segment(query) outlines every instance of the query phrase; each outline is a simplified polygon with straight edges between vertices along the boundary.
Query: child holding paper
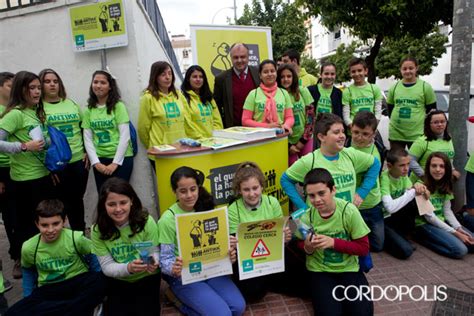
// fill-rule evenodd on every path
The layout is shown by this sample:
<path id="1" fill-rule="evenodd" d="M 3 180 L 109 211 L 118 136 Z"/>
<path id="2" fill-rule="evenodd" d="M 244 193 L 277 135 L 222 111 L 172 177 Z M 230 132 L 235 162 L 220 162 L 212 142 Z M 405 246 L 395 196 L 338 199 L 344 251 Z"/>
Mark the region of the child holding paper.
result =
<path id="1" fill-rule="evenodd" d="M 160 262 L 163 274 L 163 278 L 169 285 L 171 290 L 177 298 L 185 306 L 181 306 L 181 311 L 188 315 L 242 315 L 245 310 L 245 301 L 239 290 L 228 276 L 221 276 L 201 281 L 183 285 L 181 280 L 182 260 L 179 256 L 176 227 L 176 215 L 191 212 L 205 211 L 215 209 L 212 197 L 203 186 L 204 176 L 200 171 L 185 166 L 177 169 L 171 174 L 171 185 L 176 197 L 177 202 L 164 212 L 158 222 L 160 250 Z M 235 239 L 231 239 L 231 261 L 235 261 Z"/>
<path id="2" fill-rule="evenodd" d="M 397 149 L 391 149 L 387 154 L 387 165 L 388 169 L 383 172 L 380 178 L 381 193 L 385 214 L 385 238 L 384 247 L 387 252 L 399 259 L 408 259 L 412 254 L 414 249 L 408 240 L 404 236 L 413 230 L 415 222 L 415 218 L 418 214 L 418 210 L 415 199 L 415 196 L 429 193 L 426 188 L 422 183 L 416 183 L 413 185 L 408 176 L 410 157 L 409 153 L 404 149 L 399 148 Z"/>
<path id="3" fill-rule="evenodd" d="M 237 198 L 234 202 L 229 205 L 228 213 L 229 219 L 229 231 L 231 235 L 237 233 L 239 224 L 242 223 L 282 217 L 283 213 L 279 201 L 274 197 L 263 194 L 265 178 L 259 167 L 254 162 L 242 162 L 237 169 L 233 179 L 233 191 Z M 271 281 L 271 276 L 265 276 L 239 281 L 238 269 L 234 271 L 234 280 L 244 296 L 248 300 L 257 300 L 261 298 L 266 294 L 268 285 Z M 291 241 L 291 232 L 289 228 L 285 226 L 284 231 L 285 242 Z"/>
<path id="4" fill-rule="evenodd" d="M 354 297 L 356 291 L 362 286 L 368 286 L 367 280 L 363 272 L 359 270 L 358 256 L 366 256 L 369 252 L 369 242 L 368 235 L 370 231 L 356 206 L 351 203 L 336 197 L 336 189 L 334 180 L 330 172 L 322 168 L 315 168 L 306 174 L 304 181 L 304 189 L 311 205 L 300 220 L 313 230 L 307 234 L 304 245 L 306 255 L 306 266 L 310 273 L 311 293 L 312 302 L 315 315 L 373 315 L 373 303 L 362 295 L 360 299 L 354 300 L 343 299 L 345 297 Z"/>
<path id="5" fill-rule="evenodd" d="M 96 224 L 92 227 L 91 234 L 93 246 L 93 253 L 97 255 L 103 272 L 107 277 L 108 287 L 106 304 L 105 308 L 109 315 L 149 315 L 151 311 L 160 311 L 159 292 L 161 279 L 158 267 L 158 241 L 156 225 L 154 220 L 143 207 L 140 200 L 130 184 L 121 178 L 114 177 L 105 181 L 101 188 L 97 208 L 97 215 Z"/>
<path id="6" fill-rule="evenodd" d="M 453 193 L 452 166 L 448 156 L 440 152 L 434 152 L 428 156 L 425 168 L 425 176 L 424 183 L 430 192 L 430 200 L 434 207 L 435 211 L 417 218 L 415 231 L 417 240 L 426 247 L 442 255 L 456 259 L 460 259 L 469 252 L 474 252 L 474 234 L 461 225 L 455 217 L 451 208 L 451 200 L 454 198 Z"/>

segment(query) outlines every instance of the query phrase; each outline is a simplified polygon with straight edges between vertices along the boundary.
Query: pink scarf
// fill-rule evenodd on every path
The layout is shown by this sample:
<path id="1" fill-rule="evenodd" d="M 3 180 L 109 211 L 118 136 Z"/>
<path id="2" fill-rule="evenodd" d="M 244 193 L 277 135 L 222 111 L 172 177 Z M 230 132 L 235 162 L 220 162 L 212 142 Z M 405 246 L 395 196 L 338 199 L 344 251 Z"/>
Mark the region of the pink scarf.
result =
<path id="1" fill-rule="evenodd" d="M 260 86 L 263 92 L 266 97 L 265 110 L 264 108 L 263 122 L 268 123 L 279 123 L 279 121 L 276 104 L 275 97 L 278 88 L 276 82 L 272 87 L 268 87 L 261 83 Z"/>

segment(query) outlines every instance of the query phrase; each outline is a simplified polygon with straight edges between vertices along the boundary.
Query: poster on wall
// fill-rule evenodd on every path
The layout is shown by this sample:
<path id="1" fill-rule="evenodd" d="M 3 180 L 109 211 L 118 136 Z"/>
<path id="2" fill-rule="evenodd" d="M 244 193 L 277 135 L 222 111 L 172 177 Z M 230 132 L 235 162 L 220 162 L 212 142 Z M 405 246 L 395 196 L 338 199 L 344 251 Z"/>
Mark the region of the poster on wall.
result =
<path id="1" fill-rule="evenodd" d="M 122 0 L 109 0 L 86 5 L 71 7 L 69 11 L 71 25 L 73 48 L 75 52 L 80 52 L 96 50 L 124 46 L 128 46 L 128 38 L 126 29 L 125 12 Z"/>
<path id="2" fill-rule="evenodd" d="M 229 70 L 232 66 L 230 54 L 230 48 L 234 43 L 239 42 L 245 43 L 249 48 L 249 65 L 258 67 L 261 61 L 273 58 L 272 53 L 271 27 L 242 26 L 190 25 L 191 41 L 193 56 L 193 64 L 199 64 L 206 72 L 211 90 L 214 86 L 214 78 L 224 71 Z"/>

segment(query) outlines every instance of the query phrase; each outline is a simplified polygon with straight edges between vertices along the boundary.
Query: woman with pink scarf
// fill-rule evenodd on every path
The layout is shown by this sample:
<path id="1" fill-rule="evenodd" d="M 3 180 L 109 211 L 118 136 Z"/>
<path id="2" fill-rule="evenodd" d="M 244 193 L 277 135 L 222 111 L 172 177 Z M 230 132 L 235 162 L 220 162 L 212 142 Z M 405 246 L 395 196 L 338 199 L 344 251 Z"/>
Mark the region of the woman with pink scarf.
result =
<path id="1" fill-rule="evenodd" d="M 264 60 L 259 67 L 260 80 L 261 80 L 260 86 L 249 92 L 244 104 L 242 119 L 242 125 L 250 127 L 281 128 L 291 133 L 294 120 L 291 101 L 288 92 L 284 89 L 278 88 L 276 79 L 277 79 L 276 63 L 272 60 Z"/>

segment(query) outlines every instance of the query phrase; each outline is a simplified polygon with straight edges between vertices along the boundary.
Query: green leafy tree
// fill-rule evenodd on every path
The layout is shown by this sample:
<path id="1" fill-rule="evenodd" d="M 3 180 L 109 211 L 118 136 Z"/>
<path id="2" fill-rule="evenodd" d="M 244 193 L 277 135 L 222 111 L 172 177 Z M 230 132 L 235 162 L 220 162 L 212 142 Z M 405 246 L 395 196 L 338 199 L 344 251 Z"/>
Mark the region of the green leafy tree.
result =
<path id="1" fill-rule="evenodd" d="M 413 38 L 418 39 L 429 33 L 441 21 L 447 24 L 451 24 L 453 13 L 453 0 L 355 0 L 296 0 L 298 4 L 308 9 L 308 15 L 321 16 L 322 23 L 329 29 L 333 29 L 338 26 L 346 27 L 356 36 L 365 42 L 371 42 L 371 46 L 366 59 L 369 69 L 368 82 L 375 82 L 375 60 L 380 51 L 383 40 L 398 39 L 408 34 Z"/>
<path id="2" fill-rule="evenodd" d="M 399 67 L 400 60 L 406 56 L 416 56 L 419 65 L 418 74 L 421 75 L 428 75 L 432 72 L 432 68 L 438 64 L 438 60 L 446 51 L 445 45 L 448 41 L 448 37 L 436 31 L 425 36 L 419 39 L 416 39 L 409 35 L 405 35 L 399 39 L 390 39 L 384 40 L 375 63 L 377 77 L 386 78 L 393 76 L 397 78 L 401 78 Z"/>
<path id="3" fill-rule="evenodd" d="M 337 49 L 335 54 L 325 59 L 324 61 L 333 62 L 336 66 L 336 82 L 344 82 L 352 80 L 349 73 L 348 66 L 349 60 L 355 56 L 356 48 L 360 46 L 360 42 L 354 41 L 348 45 L 343 44 L 339 45 Z"/>
<path id="4" fill-rule="evenodd" d="M 287 49 L 294 49 L 300 52 L 304 49 L 307 38 L 307 32 L 304 23 L 305 19 L 302 13 L 294 3 L 290 4 L 284 3 L 280 0 L 252 0 L 251 6 L 245 3 L 242 16 L 237 21 L 237 25 L 267 26 L 272 28 L 272 35 L 273 55 L 275 59 L 282 55 Z"/>
<path id="5" fill-rule="evenodd" d="M 304 55 L 303 54 L 300 61 L 300 65 L 303 69 L 304 67 L 306 71 L 311 74 L 318 78 L 320 77 L 320 67 L 316 59 L 311 58 Z"/>

